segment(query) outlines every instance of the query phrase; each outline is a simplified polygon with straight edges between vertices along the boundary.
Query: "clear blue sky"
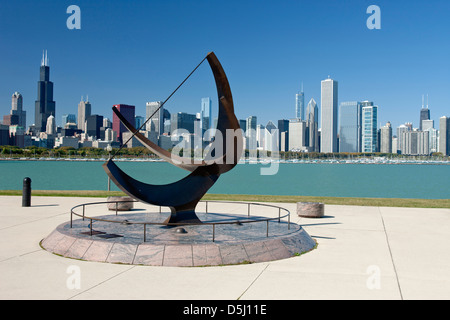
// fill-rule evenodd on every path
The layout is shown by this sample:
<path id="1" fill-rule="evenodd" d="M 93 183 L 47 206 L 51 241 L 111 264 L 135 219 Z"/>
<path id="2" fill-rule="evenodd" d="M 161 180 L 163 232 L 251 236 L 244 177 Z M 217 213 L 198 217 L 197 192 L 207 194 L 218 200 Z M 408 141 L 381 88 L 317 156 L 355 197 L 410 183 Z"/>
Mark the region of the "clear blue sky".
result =
<path id="1" fill-rule="evenodd" d="M 89 95 L 93 113 L 112 118 L 111 105 L 121 103 L 136 105 L 136 114 L 145 116 L 145 102 L 165 99 L 209 51 L 214 51 L 222 63 L 230 82 L 238 118 L 256 115 L 260 124 L 294 117 L 295 96 L 303 81 L 306 103 L 313 97 L 320 107 L 320 81 L 330 76 L 339 82 L 339 102 L 353 100 L 370 100 L 379 106 L 379 122 L 383 125 L 390 120 L 394 127 L 409 121 L 417 128 L 423 94 L 428 94 L 431 116 L 437 128 L 439 116 L 450 115 L 450 0 L 415 1 L 345 0 L 315 1 L 218 1 L 214 0 L 170 1 L 46 1 L 0 1 L 0 116 L 8 114 L 11 107 L 11 95 L 18 90 L 23 96 L 28 125 L 34 122 L 34 109 L 42 50 L 48 50 L 58 125 L 63 114 L 76 112 L 81 96 Z M 209 66 L 205 63 L 167 104 L 169 111 L 200 112 L 200 98 L 210 96 L 213 101 L 213 108 L 217 108 L 217 96 Z M 381 10 L 381 30 L 369 30 L 366 26 L 367 6 L 377 4 Z M 73 3 L 81 8 L 81 30 L 68 30 L 66 8 Z"/>

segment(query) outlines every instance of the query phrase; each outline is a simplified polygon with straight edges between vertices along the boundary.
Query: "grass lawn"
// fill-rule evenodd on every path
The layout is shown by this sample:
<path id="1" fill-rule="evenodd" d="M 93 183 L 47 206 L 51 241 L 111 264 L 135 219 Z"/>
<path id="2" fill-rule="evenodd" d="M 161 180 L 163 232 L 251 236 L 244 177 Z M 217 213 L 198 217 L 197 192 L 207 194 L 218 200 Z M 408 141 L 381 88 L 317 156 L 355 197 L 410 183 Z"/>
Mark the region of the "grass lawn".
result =
<path id="1" fill-rule="evenodd" d="M 244 201 L 253 202 L 275 202 L 284 203 L 307 202 L 320 202 L 325 204 L 336 205 L 374 206 L 397 207 L 435 208 L 450 208 L 450 199 L 410 199 L 388 198 L 362 198 L 340 197 L 322 197 L 300 196 L 255 195 L 239 195 L 217 194 L 206 194 L 202 200 Z M 65 191 L 43 190 L 32 190 L 32 196 L 76 197 L 94 197 L 105 198 L 109 196 L 120 196 L 125 195 L 122 191 Z M 0 190 L 0 195 L 8 195 L 21 196 L 23 191 L 17 190 Z"/>

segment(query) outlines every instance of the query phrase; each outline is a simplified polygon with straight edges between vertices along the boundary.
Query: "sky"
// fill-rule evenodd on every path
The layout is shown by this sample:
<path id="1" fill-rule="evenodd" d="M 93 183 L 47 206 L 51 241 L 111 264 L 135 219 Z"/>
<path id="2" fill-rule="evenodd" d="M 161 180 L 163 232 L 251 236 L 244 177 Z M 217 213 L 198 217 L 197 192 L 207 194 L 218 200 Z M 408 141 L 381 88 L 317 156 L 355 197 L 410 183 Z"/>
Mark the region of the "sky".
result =
<path id="1" fill-rule="evenodd" d="M 394 128 L 407 121 L 418 127 L 423 95 L 428 95 L 430 112 L 437 129 L 440 116 L 450 116 L 450 20 L 450 0 L 417 1 L 353 0 L 252 1 L 248 0 L 136 1 L 99 1 L 0 0 L 0 117 L 10 113 L 12 94 L 17 91 L 22 94 L 28 125 L 34 124 L 34 103 L 37 97 L 37 84 L 43 49 L 48 51 L 51 80 L 54 84 L 57 124 L 61 124 L 62 114 L 76 113 L 79 101 L 87 96 L 92 105 L 92 112 L 111 119 L 113 104 L 130 104 L 136 106 L 136 115 L 145 116 L 145 102 L 150 101 L 164 101 L 210 50 L 214 51 L 221 62 L 230 83 L 237 118 L 244 119 L 251 115 L 257 116 L 259 124 L 295 117 L 295 96 L 303 84 L 306 104 L 313 97 L 320 109 L 320 81 L 330 77 L 338 82 L 338 102 L 372 100 L 378 107 L 378 121 L 381 126 L 390 121 Z M 211 71 L 206 61 L 165 105 L 170 112 L 200 112 L 201 98 L 211 97 L 214 117 L 217 113 L 217 95 Z M 66 23 L 71 14 L 66 12 L 70 4 L 80 7 L 81 29 L 68 29 Z M 381 29 L 369 29 L 366 23 L 371 14 L 366 12 L 370 4 L 380 7 Z"/>

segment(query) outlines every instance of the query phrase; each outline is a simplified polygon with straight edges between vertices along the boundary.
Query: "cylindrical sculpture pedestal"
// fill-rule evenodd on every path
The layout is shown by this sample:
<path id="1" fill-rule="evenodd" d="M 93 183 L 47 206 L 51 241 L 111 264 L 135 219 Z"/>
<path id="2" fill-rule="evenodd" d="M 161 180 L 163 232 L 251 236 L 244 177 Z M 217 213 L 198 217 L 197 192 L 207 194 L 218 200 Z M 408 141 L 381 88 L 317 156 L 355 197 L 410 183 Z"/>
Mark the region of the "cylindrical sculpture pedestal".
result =
<path id="1" fill-rule="evenodd" d="M 114 211 L 128 211 L 132 209 L 133 208 L 134 200 L 133 198 L 126 196 L 112 196 L 107 198 L 108 203 L 107 206 L 108 209 Z"/>
<path id="2" fill-rule="evenodd" d="M 302 217 L 311 218 L 319 218 L 324 216 L 324 205 L 323 203 L 311 202 L 297 202 L 297 212 L 298 216 Z"/>

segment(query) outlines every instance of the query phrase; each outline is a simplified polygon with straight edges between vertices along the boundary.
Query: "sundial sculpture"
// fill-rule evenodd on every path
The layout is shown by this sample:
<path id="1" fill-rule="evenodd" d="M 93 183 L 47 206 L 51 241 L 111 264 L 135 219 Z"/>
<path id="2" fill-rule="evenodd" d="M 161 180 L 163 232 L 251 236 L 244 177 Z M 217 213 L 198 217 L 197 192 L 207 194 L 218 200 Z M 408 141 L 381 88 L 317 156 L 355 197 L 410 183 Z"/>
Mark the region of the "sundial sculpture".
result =
<path id="1" fill-rule="evenodd" d="M 125 193 L 137 200 L 150 204 L 170 207 L 171 213 L 163 224 L 196 224 L 201 223 L 195 212 L 196 205 L 222 174 L 229 171 L 236 166 L 242 153 L 242 132 L 234 112 L 233 100 L 227 77 L 219 61 L 214 53 L 210 52 L 191 73 L 165 101 L 161 104 L 160 109 L 164 104 L 200 65 L 206 58 L 214 75 L 218 96 L 218 119 L 215 139 L 211 139 L 216 151 L 214 155 L 210 154 L 200 163 L 195 163 L 170 152 L 160 147 L 148 139 L 133 126 L 114 106 L 113 111 L 127 129 L 147 148 L 166 161 L 178 167 L 191 172 L 188 176 L 176 182 L 164 185 L 154 185 L 145 183 L 132 178 L 119 168 L 113 161 L 113 157 L 103 164 L 103 168 L 114 183 Z M 150 120 L 151 116 L 141 127 Z"/>

